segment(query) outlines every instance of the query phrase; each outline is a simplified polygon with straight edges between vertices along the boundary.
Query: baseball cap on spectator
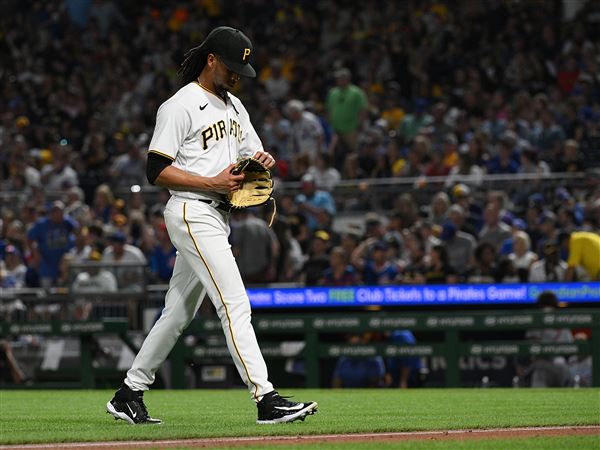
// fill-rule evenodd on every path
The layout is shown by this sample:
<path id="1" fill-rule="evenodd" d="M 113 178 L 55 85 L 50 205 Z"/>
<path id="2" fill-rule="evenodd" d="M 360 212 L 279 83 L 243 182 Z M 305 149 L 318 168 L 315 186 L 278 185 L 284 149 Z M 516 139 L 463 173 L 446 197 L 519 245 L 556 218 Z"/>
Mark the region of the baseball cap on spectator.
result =
<path id="1" fill-rule="evenodd" d="M 112 242 L 121 243 L 125 243 L 126 241 L 126 236 L 123 232 L 119 231 L 117 231 L 110 236 L 109 240 Z"/>
<path id="2" fill-rule="evenodd" d="M 444 137 L 444 141 L 445 143 L 449 143 L 455 145 L 458 143 L 456 136 L 452 133 L 447 133 Z"/>
<path id="3" fill-rule="evenodd" d="M 20 257 L 21 255 L 21 253 L 17 247 L 13 245 L 7 245 L 5 248 L 5 253 L 6 255 L 11 254 Z"/>
<path id="4" fill-rule="evenodd" d="M 215 53 L 231 71 L 243 76 L 252 77 L 256 77 L 256 71 L 249 63 L 250 55 L 253 47 L 249 38 L 241 31 L 237 29 L 225 26 L 221 26 L 212 30 L 200 46 L 198 50 L 208 53 Z"/>
<path id="5" fill-rule="evenodd" d="M 342 67 L 334 71 L 334 77 L 337 78 L 351 78 L 351 72 L 348 68 L 344 67 Z"/>
<path id="6" fill-rule="evenodd" d="M 556 189 L 555 194 L 556 198 L 561 201 L 565 201 L 571 199 L 571 196 L 567 189 L 566 190 L 564 187 L 560 187 Z"/>
<path id="7" fill-rule="evenodd" d="M 469 144 L 465 143 L 462 143 L 458 148 L 458 153 L 461 155 L 465 155 L 469 153 Z"/>
<path id="8" fill-rule="evenodd" d="M 518 139 L 518 137 L 516 133 L 515 132 L 511 130 L 506 130 L 502 135 L 500 139 L 501 142 L 509 146 L 513 146 L 517 143 Z"/>
<path id="9" fill-rule="evenodd" d="M 314 185 L 315 183 L 315 177 L 311 174 L 307 173 L 303 175 L 301 179 L 301 183 L 303 187 L 306 185 Z"/>
<path id="10" fill-rule="evenodd" d="M 330 236 L 328 232 L 324 230 L 319 230 L 314 233 L 314 238 L 317 239 L 324 240 L 322 241 L 327 242 L 330 240 Z"/>
<path id="11" fill-rule="evenodd" d="M 288 113 L 293 111 L 300 112 L 304 111 L 305 107 L 303 102 L 297 99 L 292 99 L 287 102 L 285 108 Z"/>
<path id="12" fill-rule="evenodd" d="M 455 197 L 464 197 L 469 196 L 471 191 L 469 187 L 462 183 L 458 183 L 460 184 L 455 185 L 452 190 L 452 195 Z"/>
<path id="13" fill-rule="evenodd" d="M 99 250 L 95 249 L 91 251 L 88 258 L 91 261 L 101 261 L 103 257 L 102 253 Z"/>
<path id="14" fill-rule="evenodd" d="M 544 203 L 544 198 L 543 194 L 539 193 L 533 193 L 529 198 L 529 207 L 543 207 Z"/>
<path id="15" fill-rule="evenodd" d="M 556 217 L 554 213 L 550 211 L 546 211 L 540 216 L 538 220 L 538 224 L 542 224 L 548 221 L 556 222 Z"/>
<path id="16" fill-rule="evenodd" d="M 447 221 L 442 225 L 442 229 L 439 237 L 443 241 L 448 241 L 452 239 L 456 234 L 457 230 L 457 228 L 455 224 L 449 221 Z"/>
<path id="17" fill-rule="evenodd" d="M 517 229 L 523 231 L 527 229 L 527 225 L 525 221 L 519 218 L 515 218 L 512 223 L 512 227 Z"/>
<path id="18" fill-rule="evenodd" d="M 451 205 L 448 211 L 448 214 L 454 213 L 458 214 L 462 216 L 464 215 L 464 209 L 461 205 L 457 204 L 452 204 L 454 205 Z"/>
<path id="19" fill-rule="evenodd" d="M 374 212 L 370 212 L 365 215 L 365 225 L 368 226 L 378 225 L 382 223 L 382 219 L 380 215 Z"/>
<path id="20" fill-rule="evenodd" d="M 115 214 L 113 217 L 113 221 L 115 225 L 120 226 L 122 226 L 126 224 L 128 220 L 127 217 L 123 214 Z"/>
<path id="21" fill-rule="evenodd" d="M 62 201 L 58 200 L 53 202 L 52 202 L 50 206 L 50 210 L 55 210 L 57 209 L 62 211 L 65 207 L 65 205 Z"/>

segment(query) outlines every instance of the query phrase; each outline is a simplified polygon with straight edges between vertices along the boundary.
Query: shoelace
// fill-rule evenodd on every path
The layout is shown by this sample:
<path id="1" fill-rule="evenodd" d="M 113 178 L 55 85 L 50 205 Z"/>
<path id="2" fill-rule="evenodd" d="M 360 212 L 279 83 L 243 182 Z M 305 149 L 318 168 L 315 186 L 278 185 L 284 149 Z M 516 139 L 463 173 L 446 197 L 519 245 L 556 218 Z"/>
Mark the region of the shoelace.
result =
<path id="1" fill-rule="evenodd" d="M 278 406 L 293 404 L 296 404 L 296 402 L 293 402 L 286 400 L 293 397 L 291 396 L 282 396 L 277 393 L 275 393 L 272 399 L 272 403 Z"/>
<path id="2" fill-rule="evenodd" d="M 143 420 L 147 419 L 148 417 L 148 413 L 147 409 L 143 400 L 143 396 L 141 395 L 139 395 L 136 399 L 135 397 L 135 401 L 139 404 L 142 411 L 142 415 L 140 419 Z"/>

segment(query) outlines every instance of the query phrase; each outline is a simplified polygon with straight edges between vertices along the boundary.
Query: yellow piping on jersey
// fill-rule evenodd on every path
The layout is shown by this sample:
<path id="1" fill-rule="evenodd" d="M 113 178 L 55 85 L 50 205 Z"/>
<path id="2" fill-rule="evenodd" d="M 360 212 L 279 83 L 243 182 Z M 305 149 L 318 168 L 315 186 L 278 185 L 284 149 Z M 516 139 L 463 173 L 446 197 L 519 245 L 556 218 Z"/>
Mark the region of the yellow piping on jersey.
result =
<path id="1" fill-rule="evenodd" d="M 154 153 L 167 158 L 173 161 L 176 159 L 168 155 L 157 150 L 149 150 L 148 153 Z"/>
<path id="2" fill-rule="evenodd" d="M 195 240 L 186 217 L 186 207 L 187 203 L 183 203 L 183 219 L 187 227 L 188 233 L 198 254 L 208 271 L 212 281 L 218 291 L 221 302 L 223 304 L 228 321 L 228 325 L 233 345 L 240 360 L 244 368 L 249 381 L 251 383 L 255 386 L 254 391 L 254 398 L 258 399 L 257 391 L 259 386 L 251 380 L 248 369 L 242 358 L 234 338 L 234 335 L 228 310 L 222 293 L 214 277 L 210 268 L 198 247 Z"/>
<path id="3" fill-rule="evenodd" d="M 210 89 L 204 86 L 198 81 L 194 81 L 194 83 L 198 85 L 199 87 L 212 94 L 222 101 L 226 104 L 227 104 L 227 101 L 222 97 L 218 94 Z"/>

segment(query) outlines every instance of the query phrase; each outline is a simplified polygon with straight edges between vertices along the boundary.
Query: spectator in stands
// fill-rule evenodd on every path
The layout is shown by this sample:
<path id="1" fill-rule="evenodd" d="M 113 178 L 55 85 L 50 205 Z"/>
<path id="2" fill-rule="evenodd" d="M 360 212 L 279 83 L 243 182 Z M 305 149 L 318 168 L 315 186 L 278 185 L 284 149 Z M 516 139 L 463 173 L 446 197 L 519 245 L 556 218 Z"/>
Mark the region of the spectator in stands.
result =
<path id="1" fill-rule="evenodd" d="M 104 223 L 108 223 L 110 219 L 113 205 L 114 201 L 114 196 L 111 188 L 106 184 L 102 184 L 97 187 L 95 192 L 94 201 L 92 207 L 93 214 L 94 218 L 103 222 Z"/>
<path id="2" fill-rule="evenodd" d="M 514 268 L 518 274 L 521 281 L 526 282 L 529 278 L 529 271 L 533 264 L 538 260 L 538 256 L 533 252 L 531 250 L 531 244 L 530 239 L 527 233 L 523 231 L 516 231 L 513 236 L 513 251 L 509 254 L 509 258 L 513 263 Z"/>
<path id="3" fill-rule="evenodd" d="M 542 159 L 552 160 L 558 152 L 565 140 L 565 134 L 563 128 L 558 124 L 557 124 L 552 112 L 546 109 L 541 112 L 540 120 L 535 123 L 530 135 L 529 138 L 532 145 L 540 149 Z"/>
<path id="4" fill-rule="evenodd" d="M 556 243 L 550 242 L 545 242 L 543 254 L 544 258 L 532 264 L 529 274 L 529 282 L 554 282 L 563 281 L 565 278 L 565 273 L 567 270 L 567 264 L 560 259 L 558 249 Z"/>
<path id="5" fill-rule="evenodd" d="M 0 262 L 0 287 L 5 288 L 21 288 L 25 286 L 25 279 L 27 268 L 23 262 L 21 252 L 13 245 L 7 245 L 4 250 L 4 260 Z"/>
<path id="6" fill-rule="evenodd" d="M 484 225 L 479 234 L 479 242 L 484 243 L 490 243 L 494 248 L 497 251 L 505 240 L 511 238 L 511 231 L 509 226 L 500 221 L 500 209 L 498 205 L 490 203 L 489 202 L 484 211 Z"/>
<path id="7" fill-rule="evenodd" d="M 317 189 L 314 178 L 311 174 L 307 174 L 302 177 L 302 193 L 295 198 L 299 211 L 307 218 L 307 225 L 310 230 L 315 231 L 318 223 L 318 215 L 322 209 L 331 216 L 335 216 L 336 210 L 335 201 L 331 195 L 326 191 Z"/>
<path id="8" fill-rule="evenodd" d="M 427 113 L 427 100 L 423 98 L 417 98 L 415 101 L 412 113 L 405 115 L 400 125 L 399 134 L 404 143 L 410 143 L 418 135 L 422 128 L 429 126 L 433 121 L 433 117 Z"/>
<path id="9" fill-rule="evenodd" d="M 55 144 L 52 153 L 52 164 L 46 165 L 41 172 L 41 182 L 45 189 L 51 191 L 57 191 L 66 190 L 74 186 L 78 186 L 78 178 L 77 173 L 69 163 L 70 152 L 70 148 L 66 142 L 61 142 L 59 146 Z"/>
<path id="10" fill-rule="evenodd" d="M 550 174 L 550 166 L 544 161 L 539 159 L 538 151 L 528 143 L 525 141 L 522 147 L 520 158 L 520 166 L 517 173 L 530 174 L 535 174 L 541 176 L 546 176 Z"/>
<path id="11" fill-rule="evenodd" d="M 292 143 L 292 125 L 289 119 L 285 117 L 279 107 L 275 105 L 271 105 L 265 118 L 261 134 L 263 138 L 265 148 L 274 149 L 276 149 L 279 156 L 278 161 L 285 161 L 288 166 L 292 162 L 294 154 L 294 149 Z M 287 178 L 287 176 L 282 176 L 282 178 Z"/>
<path id="12" fill-rule="evenodd" d="M 575 232 L 570 235 L 569 242 L 569 249 L 568 266 L 564 276 L 565 281 L 574 281 L 576 278 L 576 271 L 578 267 L 582 267 L 590 280 L 596 280 L 600 279 L 600 235 L 589 232 Z"/>
<path id="13" fill-rule="evenodd" d="M 458 275 L 462 275 L 470 269 L 474 252 L 476 246 L 476 242 L 473 236 L 458 229 L 455 223 L 451 221 L 448 221 L 443 224 L 440 238 L 448 256 L 448 264 L 456 271 Z"/>
<path id="14" fill-rule="evenodd" d="M 150 255 L 150 268 L 156 280 L 163 283 L 168 283 L 172 275 L 175 263 L 176 254 L 177 252 L 170 240 L 168 234 L 165 223 L 160 223 L 155 228 L 156 245 L 154 247 Z"/>
<path id="15" fill-rule="evenodd" d="M 329 266 L 323 273 L 319 284 L 325 286 L 353 286 L 357 285 L 359 281 L 353 266 L 349 264 L 349 258 L 343 246 L 337 246 L 331 249 L 329 260 Z"/>
<path id="16" fill-rule="evenodd" d="M 573 139 L 568 139 L 563 143 L 562 151 L 553 160 L 553 165 L 552 170 L 555 172 L 579 172 L 583 170 L 584 166 L 581 155 L 579 151 L 579 145 L 577 141 Z"/>
<path id="17" fill-rule="evenodd" d="M 329 266 L 330 262 L 330 258 L 328 254 L 331 243 L 331 237 L 327 231 L 319 230 L 315 232 L 312 240 L 308 258 L 303 265 L 300 275 L 300 281 L 309 286 L 314 286 L 318 284 L 322 277 L 324 272 Z"/>
<path id="18" fill-rule="evenodd" d="M 385 372 L 385 366 L 383 358 L 378 355 L 373 357 L 340 357 L 337 362 L 334 370 L 332 384 L 332 388 L 339 388 L 382 387 L 384 382 Z M 372 340 L 372 336 L 367 333 L 360 335 L 351 335 L 347 337 L 347 343 L 352 346 L 363 345 L 369 344 Z"/>
<path id="19" fill-rule="evenodd" d="M 538 255 L 543 255 L 544 246 L 546 242 L 557 242 L 558 235 L 558 231 L 556 228 L 556 215 L 551 211 L 547 211 L 542 213 L 538 220 L 538 227 L 539 235 L 537 236 L 536 247 Z"/>
<path id="20" fill-rule="evenodd" d="M 420 385 L 420 373 L 422 366 L 420 358 L 413 356 L 406 356 L 404 357 L 391 357 L 385 359 L 386 372 L 385 379 L 385 385 L 388 387 L 396 387 L 403 388 L 416 387 Z M 417 342 L 415 337 L 411 331 L 407 330 L 398 330 L 391 333 L 390 338 L 391 343 L 399 345 L 415 345 Z"/>
<path id="21" fill-rule="evenodd" d="M 265 88 L 265 90 L 270 101 L 280 101 L 286 98 L 290 90 L 290 84 L 288 79 L 283 75 L 283 62 L 279 59 L 274 59 L 270 62 L 268 74 L 261 73 L 261 76 L 264 76 L 264 80 L 261 80 Z"/>
<path id="22" fill-rule="evenodd" d="M 74 186 L 69 188 L 66 194 L 65 209 L 65 214 L 71 217 L 80 223 L 87 222 L 90 218 L 90 209 L 88 205 L 84 203 L 84 192 L 79 186 Z"/>
<path id="23" fill-rule="evenodd" d="M 488 242 L 480 242 L 475 249 L 474 255 L 475 263 L 472 268 L 467 274 L 467 283 L 493 283 L 495 279 L 497 267 L 497 252 L 495 247 Z"/>
<path id="24" fill-rule="evenodd" d="M 460 182 L 464 182 L 472 186 L 480 186 L 483 180 L 484 172 L 481 166 L 475 163 L 469 152 L 469 144 L 460 144 L 458 151 L 458 159 L 456 164 L 452 166 L 445 182 L 445 187 L 451 187 Z"/>
<path id="25" fill-rule="evenodd" d="M 376 241 L 374 238 L 363 242 L 355 249 L 351 257 L 352 264 L 361 275 L 362 283 L 371 286 L 393 284 L 399 280 L 399 269 L 393 262 L 388 259 L 387 250 L 387 244 L 382 241 Z"/>
<path id="26" fill-rule="evenodd" d="M 246 284 L 268 283 L 274 280 L 275 274 L 275 265 L 280 251 L 279 244 L 273 231 L 266 222 L 247 209 L 237 211 L 231 225 L 231 239 L 232 249 L 241 274 Z"/>
<path id="27" fill-rule="evenodd" d="M 503 138 L 499 144 L 498 155 L 491 158 L 487 165 L 487 173 L 492 174 L 516 174 L 519 170 L 520 164 L 513 152 L 512 143 L 511 139 Z"/>
<path id="28" fill-rule="evenodd" d="M 561 356 L 553 357 L 536 356 L 532 361 L 530 366 L 524 371 L 521 370 L 520 376 L 527 379 L 530 375 L 530 383 L 531 387 L 566 387 L 572 382 L 565 358 Z M 534 342 L 542 344 L 551 344 L 572 343 L 573 341 L 571 330 L 565 328 L 561 329 L 556 329 L 546 328 L 542 329 L 530 330 L 526 332 L 526 338 Z M 537 305 L 547 312 L 551 312 L 558 307 L 558 299 L 554 293 L 549 291 L 545 291 L 540 294 L 537 300 Z"/>
<path id="29" fill-rule="evenodd" d="M 319 153 L 314 159 L 312 164 L 308 169 L 307 173 L 313 177 L 315 181 L 316 188 L 331 192 L 333 191 L 336 185 L 340 182 L 341 176 L 339 172 L 336 168 L 331 166 L 330 158 L 327 154 Z"/>
<path id="30" fill-rule="evenodd" d="M 421 237 L 416 233 L 406 230 L 404 231 L 403 237 L 405 249 L 405 254 L 403 255 L 402 282 L 408 284 L 421 284 L 425 282 L 424 273 L 426 269 L 426 264 L 425 260 L 426 252 L 425 245 Z"/>
<path id="31" fill-rule="evenodd" d="M 429 220 L 434 224 L 441 225 L 446 219 L 449 207 L 450 207 L 450 201 L 448 195 L 443 191 L 435 194 L 433 197 L 430 208 L 429 216 Z"/>
<path id="32" fill-rule="evenodd" d="M 361 88 L 351 82 L 352 75 L 349 69 L 345 68 L 339 68 L 333 73 L 337 84 L 328 91 L 326 99 L 326 107 L 332 128 L 339 137 L 338 145 L 334 154 L 334 165 L 339 168 L 343 165 L 343 161 L 346 154 L 356 150 L 358 143 L 358 133 L 366 117 L 368 103 L 366 94 Z"/>
<path id="33" fill-rule="evenodd" d="M 144 285 L 144 267 L 147 262 L 144 255 L 139 248 L 127 243 L 127 236 L 122 232 L 116 232 L 110 236 L 109 241 L 110 245 L 104 250 L 103 255 L 102 262 L 115 266 L 115 272 L 117 279 L 119 289 L 123 289 L 133 291 L 140 291 Z M 120 268 L 119 265 L 126 265 Z"/>
<path id="34" fill-rule="evenodd" d="M 88 244 L 89 228 L 84 226 L 79 228 L 75 231 L 74 244 L 69 253 L 72 257 L 72 261 L 75 263 L 80 263 L 88 260 L 92 247 Z"/>
<path id="35" fill-rule="evenodd" d="M 318 154 L 324 152 L 324 134 L 323 129 L 316 115 L 311 112 L 306 110 L 302 101 L 295 99 L 287 102 L 285 112 L 291 123 L 291 142 L 294 155 L 305 155 L 309 157 L 309 161 L 313 162 Z"/>
<path id="36" fill-rule="evenodd" d="M 69 251 L 74 245 L 74 233 L 79 225 L 74 220 L 69 217 L 64 215 L 64 204 L 60 201 L 55 201 L 50 207 L 49 211 L 46 217 L 39 219 L 29 231 L 27 237 L 29 241 L 29 245 L 33 252 L 38 253 L 40 257 L 40 261 L 39 276 L 42 287 L 50 287 L 58 277 L 59 273 L 58 271 L 59 263 L 63 255 Z"/>
<path id="37" fill-rule="evenodd" d="M 456 270 L 449 264 L 448 257 L 448 253 L 446 249 L 443 245 L 434 245 L 428 255 L 428 261 L 425 267 L 424 276 L 426 284 L 453 284 L 457 282 Z"/>
<path id="38" fill-rule="evenodd" d="M 115 276 L 109 269 L 95 265 L 103 260 L 102 253 L 95 249 L 90 252 L 88 260 L 90 264 L 87 268 L 81 270 L 76 276 L 70 287 L 70 290 L 74 299 L 73 306 L 73 317 L 77 320 L 85 320 L 89 319 L 94 306 L 93 301 L 89 296 L 91 294 L 110 293 L 114 293 L 118 291 L 117 280 Z"/>
<path id="39" fill-rule="evenodd" d="M 146 181 L 146 154 L 140 148 L 148 146 L 148 136 L 144 133 L 134 140 L 129 141 L 127 147 L 127 153 L 117 156 L 109 170 L 109 175 L 111 178 L 111 186 L 118 188 L 128 188 L 134 185 L 144 185 Z"/>

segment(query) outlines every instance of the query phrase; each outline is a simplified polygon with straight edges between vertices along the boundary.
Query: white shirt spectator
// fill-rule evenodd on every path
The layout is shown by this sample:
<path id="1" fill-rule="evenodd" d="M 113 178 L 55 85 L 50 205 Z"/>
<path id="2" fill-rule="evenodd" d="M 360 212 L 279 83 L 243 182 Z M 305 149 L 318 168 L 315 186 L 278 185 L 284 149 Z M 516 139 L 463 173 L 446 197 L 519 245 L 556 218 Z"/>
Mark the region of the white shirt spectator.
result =
<path id="1" fill-rule="evenodd" d="M 547 273 L 546 268 L 546 262 L 542 258 L 542 260 L 535 262 L 531 267 L 529 274 L 529 281 L 532 282 L 560 281 L 564 280 L 564 275 L 567 268 L 567 264 L 563 261 L 559 261 L 557 265 L 554 268 L 554 274 Z"/>

